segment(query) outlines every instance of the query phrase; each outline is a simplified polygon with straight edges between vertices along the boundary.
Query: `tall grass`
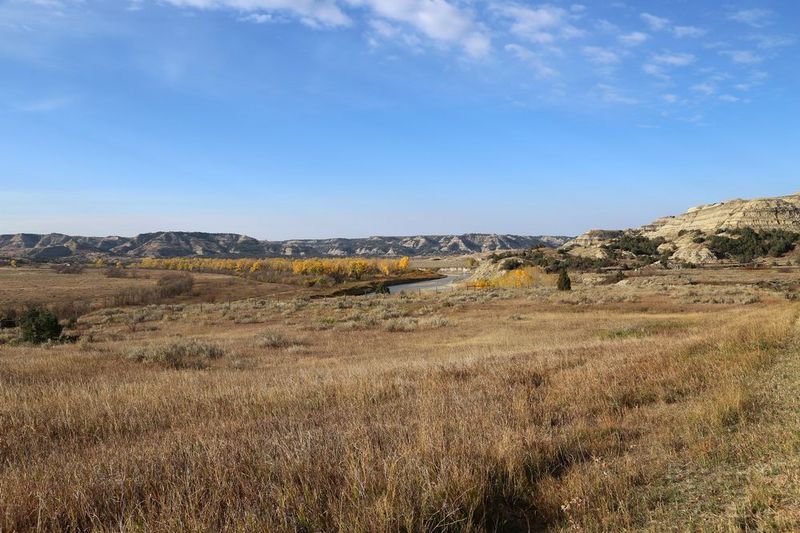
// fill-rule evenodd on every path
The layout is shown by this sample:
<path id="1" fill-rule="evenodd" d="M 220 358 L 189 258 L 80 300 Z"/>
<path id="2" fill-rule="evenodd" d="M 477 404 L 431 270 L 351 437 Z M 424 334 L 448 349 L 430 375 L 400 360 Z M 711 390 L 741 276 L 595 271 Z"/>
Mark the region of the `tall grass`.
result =
<path id="1" fill-rule="evenodd" d="M 458 327 L 424 328 L 400 334 L 380 328 L 366 331 L 320 331 L 303 339 L 310 353 L 302 357 L 286 350 L 266 349 L 252 338 L 266 338 L 267 347 L 283 347 L 293 325 L 342 311 L 332 301 L 297 307 L 264 336 L 262 326 L 245 326 L 238 336 L 228 323 L 208 330 L 189 314 L 168 323 L 159 335 L 203 334 L 210 339 L 225 339 L 239 355 L 252 361 L 246 370 L 231 367 L 225 354 L 207 358 L 204 373 L 179 365 L 139 364 L 124 357 L 124 344 L 105 343 L 86 353 L 69 346 L 48 349 L 16 348 L 0 356 L 0 530 L 83 530 L 87 529 L 317 531 L 519 530 L 568 527 L 598 531 L 645 527 L 664 496 L 655 489 L 671 465 L 685 461 L 711 464 L 722 459 L 719 444 L 748 422 L 754 410 L 747 384 L 792 338 L 795 313 L 786 305 L 686 315 L 599 311 L 577 314 L 567 308 L 529 309 L 524 321 L 497 320 L 524 304 L 514 299 L 451 309 L 411 298 L 391 301 L 413 313 L 424 304 L 458 322 Z M 629 321 L 654 321 L 680 321 L 680 327 L 658 329 L 658 336 L 603 336 L 600 332 L 621 330 Z M 146 344 L 140 360 L 160 360 Z M 213 313 L 208 305 L 197 313 Z"/>

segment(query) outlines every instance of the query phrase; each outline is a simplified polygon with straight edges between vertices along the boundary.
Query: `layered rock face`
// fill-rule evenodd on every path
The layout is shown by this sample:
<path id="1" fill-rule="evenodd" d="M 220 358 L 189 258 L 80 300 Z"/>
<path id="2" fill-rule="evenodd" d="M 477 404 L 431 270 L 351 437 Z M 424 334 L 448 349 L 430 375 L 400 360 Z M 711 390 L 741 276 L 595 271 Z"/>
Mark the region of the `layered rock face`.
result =
<path id="1" fill-rule="evenodd" d="M 567 241 L 568 237 L 476 234 L 400 237 L 372 237 L 360 239 L 332 239 L 276 241 L 261 241 L 243 235 L 182 232 L 158 232 L 139 235 L 131 238 L 119 237 L 77 237 L 59 234 L 40 235 L 28 234 L 0 235 L 0 257 L 23 257 L 43 260 L 64 259 L 74 257 L 124 257 L 131 258 L 154 257 L 158 258 L 175 257 L 336 257 L 359 256 L 382 257 L 469 254 L 502 250 L 525 249 L 541 246 L 558 247 Z"/>
<path id="2" fill-rule="evenodd" d="M 570 254 L 578 256 L 600 258 L 604 257 L 604 246 L 625 234 L 642 236 L 651 239 L 662 239 L 666 242 L 659 248 L 659 252 L 670 254 L 670 259 L 687 263 L 704 264 L 717 262 L 715 255 L 701 242 L 697 242 L 697 236 L 706 236 L 737 229 L 750 228 L 757 231 L 772 230 L 781 230 L 789 232 L 800 233 L 800 193 L 788 196 L 747 200 L 738 199 L 695 207 L 680 215 L 661 218 L 648 225 L 621 231 L 592 230 L 566 243 L 564 247 Z"/>
<path id="3" fill-rule="evenodd" d="M 750 200 L 739 199 L 692 208 L 682 215 L 663 218 L 641 228 L 643 235 L 650 238 L 664 238 L 670 240 L 674 239 L 682 232 L 700 231 L 705 234 L 712 234 L 720 230 L 751 228 L 755 230 L 782 230 L 800 233 L 800 193 L 782 197 Z"/>

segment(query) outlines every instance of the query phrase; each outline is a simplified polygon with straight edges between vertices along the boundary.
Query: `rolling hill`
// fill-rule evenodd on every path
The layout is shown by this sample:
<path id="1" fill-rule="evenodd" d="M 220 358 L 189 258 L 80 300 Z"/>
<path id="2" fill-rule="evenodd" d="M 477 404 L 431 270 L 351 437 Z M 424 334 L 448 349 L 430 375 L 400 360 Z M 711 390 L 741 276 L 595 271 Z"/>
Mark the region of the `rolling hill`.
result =
<path id="1" fill-rule="evenodd" d="M 166 231 L 142 234 L 132 237 L 86 237 L 57 234 L 24 234 L 0 235 L 0 257 L 13 257 L 40 260 L 104 257 L 133 258 L 154 257 L 279 257 L 416 256 L 465 254 L 503 250 L 532 248 L 538 246 L 557 247 L 567 242 L 568 237 L 530 236 L 485 234 L 442 235 L 399 237 L 374 237 L 350 239 L 340 238 L 311 240 L 261 241 L 247 236 L 235 234 Z"/>

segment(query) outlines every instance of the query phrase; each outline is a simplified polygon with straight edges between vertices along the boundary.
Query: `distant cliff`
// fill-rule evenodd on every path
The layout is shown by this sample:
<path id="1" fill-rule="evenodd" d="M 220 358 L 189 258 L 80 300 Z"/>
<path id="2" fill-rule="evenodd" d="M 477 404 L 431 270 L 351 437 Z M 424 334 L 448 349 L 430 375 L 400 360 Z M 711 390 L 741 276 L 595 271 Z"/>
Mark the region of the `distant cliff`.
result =
<path id="1" fill-rule="evenodd" d="M 800 233 L 800 193 L 781 197 L 746 200 L 738 199 L 695 207 L 680 215 L 663 217 L 647 225 L 622 231 L 610 231 L 592 230 L 568 242 L 563 247 L 573 255 L 600 258 L 607 256 L 606 248 L 616 240 L 624 236 L 636 236 L 663 241 L 659 248 L 660 252 L 668 255 L 672 260 L 700 264 L 718 262 L 719 258 L 708 248 L 708 239 L 716 235 L 736 237 L 736 231 L 750 229 L 758 232 L 771 231 L 781 231 L 795 234 Z"/>
<path id="2" fill-rule="evenodd" d="M 84 237 L 55 234 L 40 235 L 30 234 L 0 235 L 0 257 L 13 257 L 46 260 L 73 258 L 114 257 L 124 258 L 163 257 L 286 257 L 408 256 L 449 255 L 531 248 L 540 246 L 557 247 L 568 241 L 567 237 L 480 234 L 392 237 L 373 237 L 353 239 L 338 238 L 315 240 L 262 241 L 243 235 L 188 232 L 157 232 L 138 235 L 134 237 Z"/>

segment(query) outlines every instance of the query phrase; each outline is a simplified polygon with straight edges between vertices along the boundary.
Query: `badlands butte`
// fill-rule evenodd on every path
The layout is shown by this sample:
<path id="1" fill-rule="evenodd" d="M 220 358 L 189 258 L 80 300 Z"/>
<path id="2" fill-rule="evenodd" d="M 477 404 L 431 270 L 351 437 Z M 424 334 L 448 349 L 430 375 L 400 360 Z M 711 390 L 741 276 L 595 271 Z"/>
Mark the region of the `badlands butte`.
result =
<path id="1" fill-rule="evenodd" d="M 762 256 L 781 256 L 792 250 L 800 232 L 800 193 L 786 196 L 748 200 L 738 199 L 694 207 L 682 215 L 664 217 L 642 227 L 623 230 L 591 230 L 575 238 L 560 236 L 530 236 L 487 234 L 439 235 L 396 237 L 341 238 L 276 241 L 262 241 L 240 234 L 167 231 L 142 234 L 132 237 L 79 237 L 54 233 L 45 235 L 27 234 L 0 235 L 0 257 L 47 261 L 93 259 L 100 257 L 132 258 L 205 257 L 372 257 L 482 255 L 506 251 L 538 249 L 559 251 L 577 259 L 596 262 L 596 266 L 607 266 L 637 257 L 658 259 L 663 263 L 698 265 L 725 262 L 747 262 Z M 757 246 L 743 247 L 744 241 L 757 241 Z"/>
<path id="2" fill-rule="evenodd" d="M 779 197 L 748 200 L 738 199 L 693 207 L 683 214 L 676 216 L 667 216 L 639 228 L 620 231 L 592 230 L 568 242 L 563 246 L 571 255 L 601 259 L 609 258 L 609 249 L 613 249 L 622 240 L 645 240 L 656 245 L 656 251 L 662 256 L 674 262 L 693 264 L 709 264 L 731 259 L 730 248 L 724 249 L 727 241 L 740 239 L 744 231 L 749 235 L 773 237 L 772 241 L 788 244 L 782 248 L 766 249 L 767 254 L 782 255 L 797 241 L 797 235 L 800 231 L 800 193 Z"/>

